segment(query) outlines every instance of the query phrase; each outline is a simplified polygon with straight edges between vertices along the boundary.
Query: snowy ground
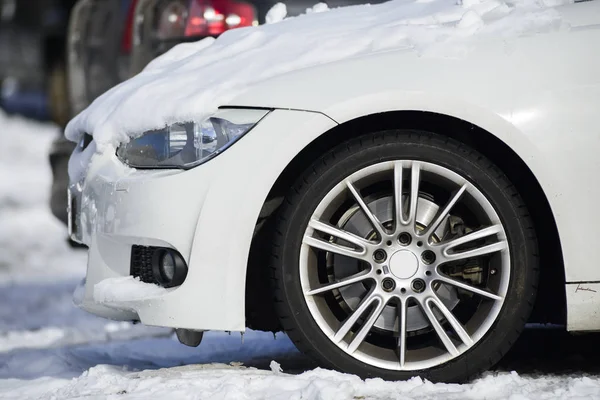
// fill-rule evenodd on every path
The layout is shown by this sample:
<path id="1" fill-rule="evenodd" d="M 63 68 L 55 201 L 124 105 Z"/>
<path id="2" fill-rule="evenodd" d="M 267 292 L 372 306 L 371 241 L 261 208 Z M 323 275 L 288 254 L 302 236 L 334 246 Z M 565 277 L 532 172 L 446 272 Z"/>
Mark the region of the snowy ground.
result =
<path id="1" fill-rule="evenodd" d="M 65 242 L 65 229 L 51 217 L 47 205 L 50 177 L 46 154 L 56 132 L 55 128 L 5 116 L 0 113 L 0 266 L 0 399 L 73 399 L 77 398 L 172 399 L 366 399 L 529 399 L 600 398 L 600 335 L 570 336 L 560 330 L 530 329 L 497 369 L 465 385 L 434 384 L 415 378 L 406 382 L 386 382 L 376 379 L 363 381 L 356 377 L 319 369 L 310 360 L 298 353 L 285 335 L 248 332 L 242 341 L 239 335 L 208 333 L 200 347 L 193 349 L 179 344 L 169 330 L 107 321 L 89 315 L 75 308 L 71 302 L 71 293 L 85 271 L 85 252 L 69 250 Z"/>

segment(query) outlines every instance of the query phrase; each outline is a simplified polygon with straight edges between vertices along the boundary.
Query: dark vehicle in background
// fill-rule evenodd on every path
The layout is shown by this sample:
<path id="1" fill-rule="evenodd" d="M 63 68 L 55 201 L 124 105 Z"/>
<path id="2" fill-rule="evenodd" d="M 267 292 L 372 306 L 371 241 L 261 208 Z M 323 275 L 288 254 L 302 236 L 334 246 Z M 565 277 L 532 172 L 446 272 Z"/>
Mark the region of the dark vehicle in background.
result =
<path id="1" fill-rule="evenodd" d="M 129 77 L 128 59 L 129 49 L 125 47 L 131 35 L 131 26 L 135 4 L 135 0 L 80 0 L 74 7 L 69 24 L 67 39 L 67 54 L 69 98 L 71 112 L 73 116 L 80 112 L 98 96 L 113 86 Z"/>
<path id="2" fill-rule="evenodd" d="M 76 0 L 0 0 L 0 108 L 11 114 L 17 114 L 43 121 L 52 121 L 63 128 L 72 116 L 68 94 L 66 56 L 67 28 L 70 15 Z M 67 162 L 63 157 L 52 155 L 51 160 L 56 188 L 53 187 L 52 208 L 62 220 L 66 220 L 65 199 Z M 51 153 L 62 154 L 71 150 L 73 145 L 59 142 Z"/>
<path id="3" fill-rule="evenodd" d="M 10 113 L 16 113 L 40 120 L 51 120 L 59 124 L 65 124 L 70 116 L 66 96 L 65 44 L 68 19 L 75 0 L 0 0 L 0 107 Z"/>

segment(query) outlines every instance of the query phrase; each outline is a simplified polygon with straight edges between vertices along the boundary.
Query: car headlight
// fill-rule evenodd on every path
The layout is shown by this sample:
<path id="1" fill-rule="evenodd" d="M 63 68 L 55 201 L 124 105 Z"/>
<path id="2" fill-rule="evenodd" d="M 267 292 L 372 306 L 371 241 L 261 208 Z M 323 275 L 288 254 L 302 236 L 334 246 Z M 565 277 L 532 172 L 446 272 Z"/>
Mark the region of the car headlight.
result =
<path id="1" fill-rule="evenodd" d="M 200 164 L 210 159 L 226 149 L 251 129 L 267 114 L 270 110 L 246 109 L 221 109 L 200 123 L 192 122 L 175 123 L 161 129 L 149 131 L 125 144 L 121 145 L 117 150 L 117 155 L 122 161 L 130 166 L 140 168 L 189 168 Z"/>

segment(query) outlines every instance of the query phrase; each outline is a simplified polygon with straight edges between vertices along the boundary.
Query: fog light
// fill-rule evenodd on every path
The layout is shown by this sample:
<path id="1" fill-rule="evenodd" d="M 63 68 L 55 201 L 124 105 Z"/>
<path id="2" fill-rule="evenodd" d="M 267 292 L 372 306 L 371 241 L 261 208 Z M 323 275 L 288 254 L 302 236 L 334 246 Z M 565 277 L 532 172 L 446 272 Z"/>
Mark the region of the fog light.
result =
<path id="1" fill-rule="evenodd" d="M 160 248 L 155 251 L 153 259 L 153 275 L 157 282 L 162 286 L 167 288 L 181 285 L 184 281 L 187 275 L 187 265 L 179 253 L 174 250 L 162 248 Z"/>
<path id="2" fill-rule="evenodd" d="M 174 277 L 175 273 L 175 261 L 173 255 L 167 251 L 163 253 L 163 254 L 159 263 L 159 271 L 162 278 L 166 281 L 172 281 Z"/>

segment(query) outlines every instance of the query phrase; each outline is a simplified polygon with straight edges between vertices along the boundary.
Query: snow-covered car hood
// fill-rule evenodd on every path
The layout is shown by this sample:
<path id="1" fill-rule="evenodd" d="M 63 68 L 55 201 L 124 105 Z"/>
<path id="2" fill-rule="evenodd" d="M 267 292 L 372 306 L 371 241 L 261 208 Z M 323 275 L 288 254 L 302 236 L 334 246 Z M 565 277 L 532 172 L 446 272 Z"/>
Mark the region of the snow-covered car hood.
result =
<path id="1" fill-rule="evenodd" d="M 217 39 L 208 38 L 195 43 L 181 44 L 152 62 L 138 75 L 108 91 L 72 120 L 67 126 L 66 137 L 76 142 L 84 132 L 93 134 L 97 150 L 103 151 L 151 129 L 156 129 L 172 122 L 201 120 L 221 106 L 234 103 L 241 94 L 247 100 L 260 84 L 293 72 L 349 59 L 396 51 L 413 52 L 430 57 L 462 56 L 459 50 L 454 54 L 448 54 L 455 44 L 481 37 L 513 37 L 534 33 L 554 31 L 565 27 L 561 14 L 554 8 L 570 0 L 520 0 L 503 2 L 496 0 L 451 0 L 394 0 L 383 4 L 346 7 L 320 12 L 314 12 L 272 24 L 228 31 Z"/>

